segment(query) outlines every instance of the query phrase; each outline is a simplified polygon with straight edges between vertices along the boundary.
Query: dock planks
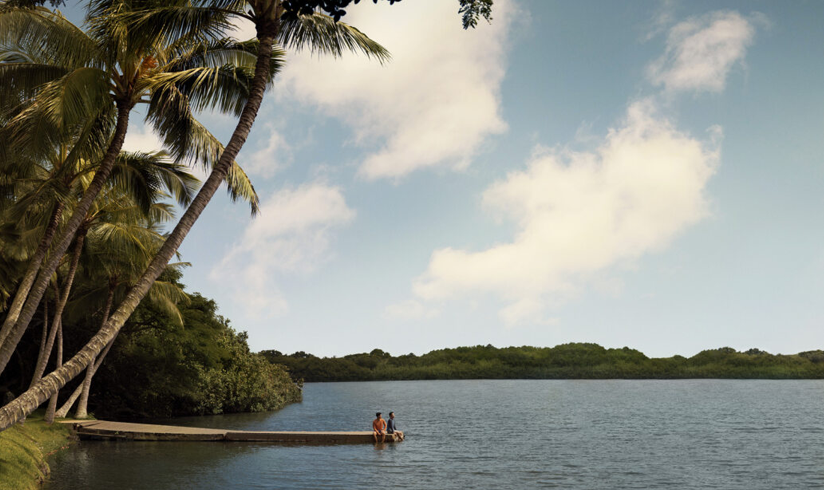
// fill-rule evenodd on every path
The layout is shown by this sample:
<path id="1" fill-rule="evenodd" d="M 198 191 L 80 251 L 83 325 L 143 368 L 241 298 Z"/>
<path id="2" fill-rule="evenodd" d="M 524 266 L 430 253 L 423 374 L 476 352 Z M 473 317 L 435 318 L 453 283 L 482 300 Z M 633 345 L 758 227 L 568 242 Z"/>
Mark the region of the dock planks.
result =
<path id="1" fill-rule="evenodd" d="M 74 422 L 73 427 L 80 439 L 152 441 L 217 441 L 281 443 L 290 444 L 353 444 L 374 442 L 371 431 L 312 432 L 300 431 L 242 431 L 189 427 L 90 420 Z M 386 435 L 385 442 L 401 442 L 392 435 Z"/>

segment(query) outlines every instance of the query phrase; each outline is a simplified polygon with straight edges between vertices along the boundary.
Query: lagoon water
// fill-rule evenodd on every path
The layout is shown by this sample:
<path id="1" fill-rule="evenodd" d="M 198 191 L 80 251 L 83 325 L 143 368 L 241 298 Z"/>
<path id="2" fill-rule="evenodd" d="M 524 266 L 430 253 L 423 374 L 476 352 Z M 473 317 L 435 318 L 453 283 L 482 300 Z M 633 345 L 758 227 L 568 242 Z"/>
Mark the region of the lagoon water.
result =
<path id="1" fill-rule="evenodd" d="M 710 380 L 467 380 L 306 384 L 303 402 L 273 413 L 228 415 L 168 420 L 169 424 L 249 430 L 368 430 L 375 411 L 396 411 L 399 428 L 408 434 L 404 443 L 379 445 L 291 446 L 246 443 L 116 442 L 83 441 L 51 458 L 52 478 L 46 489 L 92 489 L 367 488 L 496 488 L 635 489 L 650 488 L 737 489 L 824 488 L 824 381 Z"/>

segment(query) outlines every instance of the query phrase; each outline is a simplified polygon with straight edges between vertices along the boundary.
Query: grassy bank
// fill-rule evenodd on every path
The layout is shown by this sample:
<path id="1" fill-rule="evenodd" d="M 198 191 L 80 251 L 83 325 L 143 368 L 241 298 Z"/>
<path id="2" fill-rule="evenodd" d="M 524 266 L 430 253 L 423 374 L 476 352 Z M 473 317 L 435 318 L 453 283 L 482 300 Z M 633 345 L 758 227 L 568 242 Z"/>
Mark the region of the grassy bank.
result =
<path id="1" fill-rule="evenodd" d="M 0 433 L 0 489 L 18 490 L 37 489 L 48 473 L 48 467 L 46 463 L 46 457 L 52 453 L 68 445 L 70 441 L 71 430 L 63 424 L 48 425 L 43 421 L 44 410 L 38 410 L 27 419 L 24 425 L 16 425 Z"/>

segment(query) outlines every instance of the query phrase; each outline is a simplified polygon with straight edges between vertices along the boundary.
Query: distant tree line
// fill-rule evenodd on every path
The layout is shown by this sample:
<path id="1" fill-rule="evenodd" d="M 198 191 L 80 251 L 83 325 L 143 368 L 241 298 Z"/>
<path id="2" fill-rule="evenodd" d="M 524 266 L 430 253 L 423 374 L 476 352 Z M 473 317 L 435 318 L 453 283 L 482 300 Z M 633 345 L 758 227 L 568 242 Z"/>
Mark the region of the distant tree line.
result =
<path id="1" fill-rule="evenodd" d="M 729 347 L 705 350 L 689 358 L 678 355 L 667 358 L 650 358 L 637 350 L 628 348 L 608 349 L 594 343 L 569 343 L 549 348 L 542 348 L 529 346 L 498 348 L 491 345 L 436 350 L 420 356 L 413 354 L 394 356 L 379 349 L 370 352 L 339 357 L 318 357 L 301 351 L 286 355 L 275 350 L 266 350 L 259 353 L 271 362 L 286 366 L 294 377 L 309 382 L 340 381 L 454 379 L 673 379 L 696 378 L 767 379 L 824 379 L 824 353 L 820 350 L 804 352 L 793 355 L 775 355 L 756 349 L 739 352 Z"/>

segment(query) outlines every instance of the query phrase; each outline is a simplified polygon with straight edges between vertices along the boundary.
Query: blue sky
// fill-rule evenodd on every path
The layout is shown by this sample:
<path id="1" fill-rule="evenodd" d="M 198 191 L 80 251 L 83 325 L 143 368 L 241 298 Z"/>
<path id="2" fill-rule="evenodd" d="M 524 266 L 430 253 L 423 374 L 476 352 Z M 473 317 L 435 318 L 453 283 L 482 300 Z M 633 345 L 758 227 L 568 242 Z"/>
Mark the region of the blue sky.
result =
<path id="1" fill-rule="evenodd" d="M 253 179 L 263 203 L 263 214 L 251 220 L 247 207 L 217 195 L 180 250 L 193 265 L 183 276 L 188 288 L 215 299 L 236 328 L 249 331 L 251 348 L 339 355 L 380 348 L 395 354 L 474 344 L 550 346 L 567 342 L 595 342 L 608 347 L 630 346 L 653 356 L 687 355 L 722 346 L 785 353 L 821 348 L 824 338 L 824 114 L 824 26 L 824 2 L 560 2 L 544 0 L 495 0 L 494 23 L 463 32 L 454 0 L 408 0 L 398 4 L 358 5 L 344 18 L 390 49 L 394 59 L 385 67 L 355 54 L 336 60 L 292 52 L 238 160 Z M 127 148 L 153 149 L 157 139 L 134 117 Z M 225 141 L 235 125 L 231 118 L 206 113 L 201 119 Z"/>

